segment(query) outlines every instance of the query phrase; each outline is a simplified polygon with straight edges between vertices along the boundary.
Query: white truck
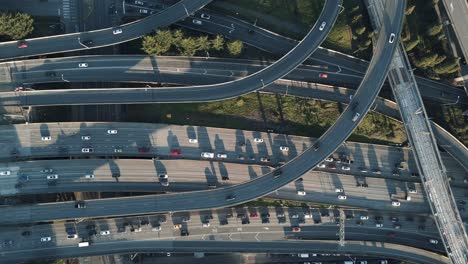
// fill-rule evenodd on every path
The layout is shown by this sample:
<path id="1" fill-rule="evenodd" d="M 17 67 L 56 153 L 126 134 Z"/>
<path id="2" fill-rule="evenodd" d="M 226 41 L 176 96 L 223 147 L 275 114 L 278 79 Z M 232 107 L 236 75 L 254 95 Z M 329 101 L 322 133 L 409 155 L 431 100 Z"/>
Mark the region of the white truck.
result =
<path id="1" fill-rule="evenodd" d="M 78 245 L 78 247 L 88 247 L 89 246 L 89 242 L 80 242 Z"/>
<path id="2" fill-rule="evenodd" d="M 209 158 L 213 159 L 214 157 L 214 153 L 208 152 L 202 152 L 201 155 L 202 158 Z"/>

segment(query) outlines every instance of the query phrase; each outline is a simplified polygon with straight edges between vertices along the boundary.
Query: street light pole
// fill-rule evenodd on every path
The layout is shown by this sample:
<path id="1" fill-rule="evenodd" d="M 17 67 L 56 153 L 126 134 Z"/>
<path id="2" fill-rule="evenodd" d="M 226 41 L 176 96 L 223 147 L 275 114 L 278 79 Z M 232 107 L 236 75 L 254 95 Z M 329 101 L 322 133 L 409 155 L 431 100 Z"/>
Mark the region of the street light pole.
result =
<path id="1" fill-rule="evenodd" d="M 90 48 L 88 46 L 84 45 L 81 41 L 80 37 L 77 38 L 79 44 L 86 48 Z"/>
<path id="2" fill-rule="evenodd" d="M 65 82 L 71 82 L 69 81 L 65 79 L 64 80 L 64 76 L 65 75 L 61 74 L 61 79 Z"/>

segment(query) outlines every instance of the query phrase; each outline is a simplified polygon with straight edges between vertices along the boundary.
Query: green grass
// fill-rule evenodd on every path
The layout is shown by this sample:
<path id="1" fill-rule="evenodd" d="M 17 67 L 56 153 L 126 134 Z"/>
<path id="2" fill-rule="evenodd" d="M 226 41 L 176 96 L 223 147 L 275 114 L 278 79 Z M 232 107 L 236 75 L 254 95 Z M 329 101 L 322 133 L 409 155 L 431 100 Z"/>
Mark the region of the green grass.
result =
<path id="1" fill-rule="evenodd" d="M 313 137 L 318 137 L 326 131 L 335 121 L 339 115 L 342 106 L 338 103 L 292 97 L 261 94 L 259 100 L 255 92 L 238 98 L 222 101 L 209 103 L 185 104 L 128 105 L 129 120 L 140 122 L 149 122 L 218 127 L 237 129 L 265 131 L 265 122 L 268 129 L 274 129 L 274 132 Z M 370 143 L 401 143 L 407 140 L 402 125 L 398 122 L 376 113 L 370 113 L 363 121 L 350 139 L 356 141 Z M 263 112 L 260 110 L 263 105 Z"/>

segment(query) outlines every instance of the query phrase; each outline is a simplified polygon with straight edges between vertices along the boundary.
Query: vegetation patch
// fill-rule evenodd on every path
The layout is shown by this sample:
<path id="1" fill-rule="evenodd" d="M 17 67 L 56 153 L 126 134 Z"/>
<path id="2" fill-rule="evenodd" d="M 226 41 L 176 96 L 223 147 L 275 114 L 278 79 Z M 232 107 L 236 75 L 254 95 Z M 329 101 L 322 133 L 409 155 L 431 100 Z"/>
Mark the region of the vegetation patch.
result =
<path id="1" fill-rule="evenodd" d="M 16 12 L 18 13 L 0 13 L 0 40 L 4 41 L 13 40 L 17 40 L 25 38 L 28 35 L 34 30 L 33 24 L 34 22 L 33 18 L 29 14 L 22 13 Z"/>

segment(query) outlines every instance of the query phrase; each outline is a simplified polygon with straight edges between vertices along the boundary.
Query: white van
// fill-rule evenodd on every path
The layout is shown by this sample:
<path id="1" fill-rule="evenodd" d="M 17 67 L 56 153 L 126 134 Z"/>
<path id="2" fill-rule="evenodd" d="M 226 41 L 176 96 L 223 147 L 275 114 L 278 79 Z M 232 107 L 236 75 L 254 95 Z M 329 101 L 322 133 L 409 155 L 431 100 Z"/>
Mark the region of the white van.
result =
<path id="1" fill-rule="evenodd" d="M 208 152 L 202 152 L 201 155 L 202 158 L 214 158 L 214 153 Z"/>
<path id="2" fill-rule="evenodd" d="M 78 245 L 78 247 L 88 247 L 89 246 L 89 242 L 80 242 Z"/>
<path id="3" fill-rule="evenodd" d="M 5 176 L 12 174 L 10 173 L 12 172 L 8 170 L 6 171 L 0 171 L 0 175 Z"/>

